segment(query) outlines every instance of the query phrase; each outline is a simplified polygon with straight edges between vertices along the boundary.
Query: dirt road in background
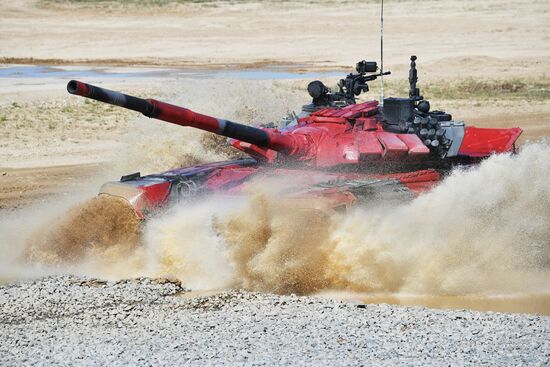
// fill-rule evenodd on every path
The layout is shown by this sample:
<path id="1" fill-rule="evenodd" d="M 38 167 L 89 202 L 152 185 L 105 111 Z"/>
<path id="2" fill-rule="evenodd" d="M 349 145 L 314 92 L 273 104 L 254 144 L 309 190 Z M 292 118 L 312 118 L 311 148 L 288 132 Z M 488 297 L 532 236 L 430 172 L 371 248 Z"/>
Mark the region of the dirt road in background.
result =
<path id="1" fill-rule="evenodd" d="M 16 169 L 4 168 L 0 173 L 0 210 L 5 209 L 15 209 L 22 206 L 42 200 L 53 195 L 70 194 L 78 191 L 81 186 L 82 181 L 94 176 L 104 168 L 99 164 L 92 164 L 88 165 L 58 166 L 47 167 L 25 168 Z"/>
<path id="2" fill-rule="evenodd" d="M 332 67 L 353 65 L 360 58 L 379 59 L 379 5 L 377 1 L 360 2 L 342 1 L 241 1 L 231 2 L 215 1 L 197 2 L 177 1 L 172 5 L 152 6 L 150 1 L 133 3 L 129 1 L 118 2 L 94 1 L 75 2 L 67 1 L 14 1 L 1 0 L 0 5 L 0 55 L 5 61 L 36 62 L 83 62 L 115 64 L 202 65 L 216 66 L 231 64 L 255 66 L 283 63 L 293 63 L 307 67 Z M 393 69 L 406 71 L 408 55 L 417 54 L 423 64 L 429 66 L 422 76 L 453 77 L 469 75 L 478 76 L 499 76 L 503 73 L 519 76 L 532 76 L 547 72 L 550 50 L 547 46 L 550 39 L 550 14 L 547 0 L 517 1 L 508 0 L 468 1 L 447 0 L 443 1 L 387 1 L 385 5 L 385 60 Z"/>

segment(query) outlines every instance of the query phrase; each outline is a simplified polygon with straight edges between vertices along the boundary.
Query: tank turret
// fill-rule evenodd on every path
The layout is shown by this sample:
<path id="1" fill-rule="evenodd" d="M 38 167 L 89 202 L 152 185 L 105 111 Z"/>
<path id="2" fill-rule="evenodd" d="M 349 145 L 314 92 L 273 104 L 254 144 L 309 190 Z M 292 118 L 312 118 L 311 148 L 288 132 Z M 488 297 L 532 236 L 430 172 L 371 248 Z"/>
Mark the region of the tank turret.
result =
<path id="1" fill-rule="evenodd" d="M 318 80 L 309 84 L 308 90 L 313 99 L 312 108 L 297 120 L 297 124 L 282 131 L 272 128 L 258 128 L 194 112 L 188 109 L 152 99 L 143 99 L 73 80 L 68 83 L 67 90 L 71 93 L 140 112 L 146 116 L 182 126 L 192 127 L 231 138 L 231 144 L 260 161 L 274 163 L 302 162 L 311 166 L 326 167 L 364 163 L 372 165 L 387 162 L 441 162 L 456 159 L 475 159 L 497 153 L 513 151 L 515 141 L 522 132 L 521 128 L 499 129 L 483 129 L 467 126 L 461 121 L 453 121 L 451 115 L 438 111 L 430 111 L 430 104 L 421 96 L 417 85 L 416 57 L 412 56 L 409 77 L 410 87 L 409 98 L 385 98 L 383 107 L 379 107 L 377 100 L 357 104 L 354 97 L 369 90 L 367 82 L 390 73 L 366 74 L 378 70 L 375 62 L 360 61 L 356 66 L 357 74 L 350 74 L 339 82 L 340 91 L 333 93 Z"/>

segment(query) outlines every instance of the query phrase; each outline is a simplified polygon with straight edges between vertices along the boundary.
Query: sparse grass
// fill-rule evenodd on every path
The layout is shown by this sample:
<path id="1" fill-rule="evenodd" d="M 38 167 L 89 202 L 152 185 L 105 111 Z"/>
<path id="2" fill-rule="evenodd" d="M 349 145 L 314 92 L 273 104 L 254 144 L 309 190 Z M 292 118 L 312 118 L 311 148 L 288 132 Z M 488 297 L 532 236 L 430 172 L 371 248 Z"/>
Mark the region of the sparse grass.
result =
<path id="1" fill-rule="evenodd" d="M 89 139 L 94 137 L 98 131 L 107 131 L 111 133 L 120 134 L 127 130 L 130 118 L 136 114 L 121 108 L 114 109 L 108 105 L 94 101 L 67 98 L 62 100 L 52 100 L 45 102 L 16 102 L 0 105 L 0 132 L 7 134 L 12 131 L 19 131 L 33 134 L 39 134 L 47 132 L 47 139 L 63 139 L 63 134 L 76 139 Z"/>
<path id="2" fill-rule="evenodd" d="M 550 100 L 550 79 L 544 78 L 536 80 L 526 79 L 503 79 L 499 80 L 491 79 L 483 79 L 481 80 L 469 78 L 450 81 L 444 80 L 435 82 L 425 83 L 419 82 L 418 86 L 423 96 L 428 99 L 437 100 L 490 100 L 494 99 L 503 100 L 516 100 L 539 101 Z M 389 81 L 385 83 L 385 95 L 389 95 L 406 97 L 408 94 L 408 83 L 405 79 L 401 81 Z M 380 93 L 380 83 L 371 83 L 371 96 Z"/>
<path id="3" fill-rule="evenodd" d="M 438 99 L 518 99 L 532 100 L 546 100 L 550 99 L 550 80 L 546 79 L 536 80 L 509 79 L 505 80 L 478 80 L 469 78 L 469 79 L 427 85 L 425 89 L 428 94 L 433 98 Z"/>

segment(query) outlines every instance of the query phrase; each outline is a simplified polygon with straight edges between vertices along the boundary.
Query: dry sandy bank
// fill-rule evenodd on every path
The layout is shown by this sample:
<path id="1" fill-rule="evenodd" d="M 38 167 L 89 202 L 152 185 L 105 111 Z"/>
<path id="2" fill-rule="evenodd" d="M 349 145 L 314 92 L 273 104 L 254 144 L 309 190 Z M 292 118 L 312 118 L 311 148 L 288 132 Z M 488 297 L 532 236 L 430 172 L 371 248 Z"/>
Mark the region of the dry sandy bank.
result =
<path id="1" fill-rule="evenodd" d="M 32 58 L 52 62 L 91 62 L 165 65 L 260 65 L 284 63 L 302 65 L 306 67 L 333 67 L 353 65 L 360 58 L 379 59 L 379 6 L 377 2 L 334 2 L 330 1 L 300 2 L 261 1 L 189 3 L 165 6 L 116 6 L 110 3 L 73 4 L 27 0 L 15 2 L 2 0 L 0 16 L 0 57 L 14 61 L 28 61 Z M 386 64 L 394 70 L 405 69 L 408 56 L 416 53 L 429 68 L 425 75 L 431 77 L 479 76 L 536 75 L 547 73 L 550 49 L 546 46 L 550 32 L 550 15 L 548 3 L 543 0 L 532 1 L 492 0 L 482 2 L 448 0 L 444 1 L 386 1 L 385 10 Z"/>

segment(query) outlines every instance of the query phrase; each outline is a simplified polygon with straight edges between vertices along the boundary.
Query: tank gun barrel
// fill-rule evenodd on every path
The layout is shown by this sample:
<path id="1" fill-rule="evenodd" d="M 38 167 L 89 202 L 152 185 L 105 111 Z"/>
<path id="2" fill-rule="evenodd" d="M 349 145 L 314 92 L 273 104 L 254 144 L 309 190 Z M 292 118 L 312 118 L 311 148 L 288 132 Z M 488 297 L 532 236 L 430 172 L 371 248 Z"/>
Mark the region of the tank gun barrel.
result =
<path id="1" fill-rule="evenodd" d="M 182 126 L 188 126 L 207 131 L 262 147 L 289 154 L 296 153 L 298 147 L 292 136 L 287 136 L 271 130 L 257 128 L 197 113 L 185 108 L 152 99 L 144 99 L 88 84 L 72 79 L 67 85 L 67 91 L 71 94 L 77 95 L 136 111 L 148 117 L 161 120 Z"/>

